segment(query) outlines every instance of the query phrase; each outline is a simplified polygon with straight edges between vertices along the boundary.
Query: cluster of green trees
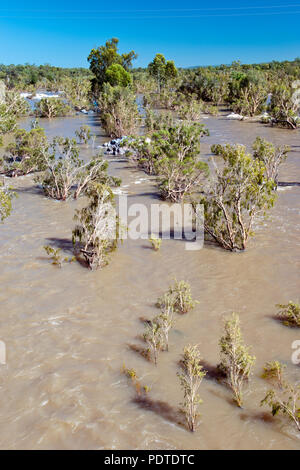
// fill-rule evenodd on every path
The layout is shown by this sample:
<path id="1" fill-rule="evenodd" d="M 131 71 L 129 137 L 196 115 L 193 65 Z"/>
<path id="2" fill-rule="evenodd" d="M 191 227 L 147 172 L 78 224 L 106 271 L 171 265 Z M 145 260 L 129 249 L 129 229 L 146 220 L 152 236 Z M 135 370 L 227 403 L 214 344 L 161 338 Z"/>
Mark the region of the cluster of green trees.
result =
<path id="1" fill-rule="evenodd" d="M 238 314 L 234 313 L 225 320 L 223 333 L 219 341 L 220 361 L 213 376 L 218 382 L 231 390 L 233 401 L 239 408 L 243 408 L 244 398 L 244 389 L 250 382 L 256 360 L 244 342 Z M 196 303 L 192 300 L 190 286 L 186 281 L 175 282 L 164 295 L 158 299 L 157 306 L 162 311 L 151 320 L 144 320 L 145 330 L 143 337 L 146 344 L 146 351 L 141 351 L 137 348 L 132 348 L 157 365 L 159 351 L 169 351 L 169 333 L 175 322 L 174 313 L 186 313 L 194 307 Z M 287 380 L 284 374 L 285 365 L 277 361 L 266 362 L 262 376 L 272 387 L 266 393 L 260 404 L 270 406 L 273 417 L 278 414 L 286 415 L 300 432 L 300 387 L 298 383 L 292 383 Z M 184 398 L 181 408 L 185 416 L 187 428 L 192 432 L 196 430 L 199 416 L 198 409 L 202 401 L 198 392 L 203 378 L 211 373 L 206 370 L 198 345 L 187 345 L 184 349 L 182 358 L 180 362 L 180 370 L 177 374 Z M 287 326 L 295 326 L 295 319 L 299 322 L 300 309 L 299 304 L 291 302 L 286 305 L 280 305 L 280 318 L 288 318 Z M 146 386 L 142 387 L 134 369 L 127 369 L 123 366 L 123 372 L 133 381 L 138 396 L 150 393 L 150 388 Z"/>

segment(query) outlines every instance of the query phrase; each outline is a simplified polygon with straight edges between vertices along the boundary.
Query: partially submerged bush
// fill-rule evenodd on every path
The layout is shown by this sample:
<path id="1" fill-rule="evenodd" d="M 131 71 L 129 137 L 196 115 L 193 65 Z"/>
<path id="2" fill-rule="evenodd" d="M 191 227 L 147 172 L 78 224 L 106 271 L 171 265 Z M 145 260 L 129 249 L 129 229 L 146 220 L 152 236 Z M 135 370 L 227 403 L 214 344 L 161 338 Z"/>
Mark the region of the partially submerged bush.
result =
<path id="1" fill-rule="evenodd" d="M 73 231 L 73 242 L 75 246 L 77 240 L 80 246 L 80 253 L 82 254 L 91 270 L 104 267 L 108 264 L 108 255 L 116 249 L 119 232 L 119 222 L 114 209 L 114 196 L 111 189 L 108 185 L 95 183 L 87 188 L 86 193 L 89 199 L 89 205 L 80 210 L 76 210 L 74 219 L 79 223 Z"/>
<path id="2" fill-rule="evenodd" d="M 91 138 L 91 130 L 89 126 L 87 125 L 82 125 L 79 130 L 77 130 L 76 129 L 75 134 L 78 138 L 80 143 L 82 143 L 87 144 Z"/>
<path id="3" fill-rule="evenodd" d="M 3 222 L 5 218 L 6 218 L 10 215 L 12 207 L 12 203 L 11 202 L 13 198 L 15 195 L 4 183 L 0 182 L 0 221 Z"/>
<path id="4" fill-rule="evenodd" d="M 249 354 L 249 349 L 244 344 L 240 328 L 240 322 L 238 314 L 233 313 L 230 319 L 225 321 L 224 334 L 219 341 L 220 349 L 221 361 L 218 368 L 226 375 L 226 382 L 233 392 L 234 400 L 238 407 L 242 407 L 243 399 L 243 388 L 245 383 L 249 378 L 251 374 L 253 366 L 255 362 L 255 357 Z"/>
<path id="5" fill-rule="evenodd" d="M 177 374 L 179 378 L 181 387 L 183 390 L 184 395 L 183 410 L 185 414 L 188 428 L 190 431 L 194 432 L 197 425 L 198 411 L 198 407 L 202 402 L 197 392 L 206 373 L 201 364 L 200 365 L 201 357 L 197 345 L 195 346 L 188 346 L 184 348 L 183 360 L 182 361 L 182 372 Z"/>
<path id="6" fill-rule="evenodd" d="M 149 133 L 170 127 L 174 126 L 174 120 L 173 116 L 171 112 L 159 113 L 154 111 L 150 108 L 147 106 L 145 109 L 145 125 L 146 129 Z"/>
<path id="7" fill-rule="evenodd" d="M 61 268 L 62 267 L 64 263 L 69 263 L 75 260 L 75 257 L 70 257 L 72 258 L 67 257 L 63 257 L 61 254 L 61 249 L 56 249 L 48 245 L 43 247 L 45 248 L 44 249 L 47 254 L 51 260 L 53 265 L 55 265 Z"/>
<path id="8" fill-rule="evenodd" d="M 287 155 L 290 149 L 288 146 L 275 147 L 273 144 L 260 137 L 257 137 L 253 144 L 253 148 L 254 152 L 253 157 L 264 163 L 266 171 L 266 176 L 268 180 L 273 180 L 277 188 L 278 180 L 278 171 L 281 164 L 284 163 L 287 158 Z"/>
<path id="9" fill-rule="evenodd" d="M 108 164 L 100 155 L 92 158 L 87 162 L 80 159 L 78 145 L 74 139 L 55 137 L 50 146 L 50 150 L 45 157 L 45 171 L 35 179 L 41 184 L 46 195 L 48 197 L 64 201 L 71 197 L 77 198 L 87 190 L 88 186 L 94 182 L 105 184 L 119 184 L 118 180 L 107 175 L 107 170 Z"/>
<path id="10" fill-rule="evenodd" d="M 286 127 L 291 129 L 295 129 L 300 126 L 300 119 L 298 114 L 299 108 L 299 100 L 293 100 L 294 89 L 288 84 L 281 84 L 276 86 L 272 92 L 271 101 L 269 107 L 269 111 L 272 118 L 272 123 L 282 127 Z"/>
<path id="11" fill-rule="evenodd" d="M 35 113 L 37 116 L 49 118 L 58 117 L 62 117 L 71 114 L 71 109 L 62 99 L 58 98 L 50 97 L 52 98 L 43 98 L 36 103 Z"/>
<path id="12" fill-rule="evenodd" d="M 276 307 L 280 309 L 278 315 L 279 319 L 283 322 L 284 325 L 292 327 L 300 327 L 300 305 L 291 301 L 290 300 L 288 304 L 277 304 Z"/>
<path id="13" fill-rule="evenodd" d="M 12 177 L 24 175 L 45 169 L 46 163 L 46 157 L 49 145 L 43 128 L 37 127 L 28 131 L 23 129 L 19 129 L 15 132 L 14 141 L 7 146 L 6 151 L 9 153 L 4 158 L 3 172 L 8 176 L 12 176 Z"/>
<path id="14" fill-rule="evenodd" d="M 282 371 L 284 366 L 281 364 L 275 368 L 281 371 L 280 376 L 279 374 L 273 375 L 274 382 L 275 388 L 268 391 L 265 397 L 261 402 L 261 406 L 266 405 L 270 407 L 272 415 L 275 416 L 278 414 L 282 414 L 287 416 L 295 425 L 298 431 L 300 431 L 300 387 L 299 383 L 293 384 L 288 382 L 282 378 Z"/>
<path id="15" fill-rule="evenodd" d="M 276 198 L 273 190 L 274 186 L 273 180 L 267 180 L 265 176 L 265 164 L 257 159 L 253 159 L 244 146 L 237 144 L 233 146 L 226 143 L 226 146 L 218 145 L 212 147 L 212 151 L 222 158 L 222 168 L 216 167 L 216 178 L 212 182 L 208 191 L 198 201 L 204 205 L 204 229 L 207 234 L 226 250 L 233 251 L 245 250 L 248 240 L 253 234 L 253 225 L 260 215 L 265 215 L 266 211 L 272 207 Z"/>
<path id="16" fill-rule="evenodd" d="M 281 363 L 278 361 L 270 361 L 272 362 L 267 362 L 264 367 L 264 371 L 262 375 L 263 378 L 282 387 L 283 383 L 283 373 L 286 366 Z"/>
<path id="17" fill-rule="evenodd" d="M 178 117 L 183 120 L 192 121 L 199 121 L 201 117 L 201 114 L 203 110 L 203 104 L 201 101 L 191 100 L 190 102 L 182 103 L 178 108 Z"/>
<path id="18" fill-rule="evenodd" d="M 192 298 L 191 293 L 191 289 L 190 284 L 184 281 L 185 280 L 179 281 L 175 280 L 174 284 L 170 286 L 166 294 L 158 299 L 157 303 L 157 307 L 164 309 L 170 304 L 176 313 L 184 314 L 193 309 L 196 303 Z"/>
<path id="19" fill-rule="evenodd" d="M 154 251 L 159 251 L 161 246 L 162 240 L 162 239 L 155 237 L 152 233 L 150 239 L 149 237 L 149 242 L 150 242 L 152 247 Z"/>
<path id="20" fill-rule="evenodd" d="M 123 87 L 119 86 L 113 87 L 107 83 L 105 83 L 103 89 L 98 98 L 98 104 L 100 111 L 100 118 L 102 126 L 110 137 L 121 138 L 121 137 L 135 132 L 141 120 L 138 110 L 134 93 L 127 87 Z"/>
<path id="21" fill-rule="evenodd" d="M 9 91 L 5 90 L 3 98 L 0 102 L 0 135 L 12 132 L 16 129 L 17 125 L 16 118 L 29 114 L 29 106 L 24 98 L 20 97 L 19 93 L 13 91 Z"/>

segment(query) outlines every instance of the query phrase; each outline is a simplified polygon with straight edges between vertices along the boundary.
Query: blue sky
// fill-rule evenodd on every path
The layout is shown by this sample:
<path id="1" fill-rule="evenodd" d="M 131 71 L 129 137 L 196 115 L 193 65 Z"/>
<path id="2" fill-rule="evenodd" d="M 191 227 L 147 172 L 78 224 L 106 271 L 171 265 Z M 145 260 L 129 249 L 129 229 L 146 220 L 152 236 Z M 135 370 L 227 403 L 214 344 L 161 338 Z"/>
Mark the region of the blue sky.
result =
<path id="1" fill-rule="evenodd" d="M 134 66 L 146 66 L 157 52 L 163 53 L 167 59 L 174 59 L 177 66 L 202 65 L 228 63 L 237 60 L 247 63 L 275 60 L 290 60 L 300 56 L 300 0 L 286 0 L 286 6 L 284 0 L 216 0 L 212 3 L 200 0 L 184 2 L 177 0 L 143 2 L 130 0 L 126 2 L 117 0 L 113 2 L 72 0 L 63 1 L 17 0 L 10 2 L 0 0 L 0 63 L 34 63 L 38 65 L 46 63 L 59 66 L 88 66 L 86 58 L 91 49 L 104 43 L 107 38 L 119 37 L 121 53 L 133 49 L 140 55 Z"/>

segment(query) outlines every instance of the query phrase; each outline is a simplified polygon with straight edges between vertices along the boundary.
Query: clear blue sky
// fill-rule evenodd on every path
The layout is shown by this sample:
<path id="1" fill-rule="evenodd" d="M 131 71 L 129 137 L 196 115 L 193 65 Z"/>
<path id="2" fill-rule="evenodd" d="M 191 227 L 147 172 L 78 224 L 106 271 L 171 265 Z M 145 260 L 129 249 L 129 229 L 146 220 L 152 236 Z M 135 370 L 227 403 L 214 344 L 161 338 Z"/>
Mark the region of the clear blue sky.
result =
<path id="1" fill-rule="evenodd" d="M 120 51 L 124 52 L 133 49 L 140 55 L 134 66 L 146 66 L 157 52 L 163 53 L 169 59 L 174 59 L 177 66 L 202 65 L 228 63 L 239 59 L 244 63 L 291 59 L 300 56 L 300 0 L 286 0 L 286 6 L 284 0 L 217 0 L 210 2 L 199 0 L 184 1 L 174 0 L 143 2 L 137 0 L 106 2 L 101 1 L 57 0 L 16 0 L 9 2 L 0 0 L 0 63 L 34 63 L 38 65 L 46 63 L 59 66 L 88 66 L 86 58 L 91 49 L 104 43 L 106 39 L 117 36 L 120 40 Z"/>

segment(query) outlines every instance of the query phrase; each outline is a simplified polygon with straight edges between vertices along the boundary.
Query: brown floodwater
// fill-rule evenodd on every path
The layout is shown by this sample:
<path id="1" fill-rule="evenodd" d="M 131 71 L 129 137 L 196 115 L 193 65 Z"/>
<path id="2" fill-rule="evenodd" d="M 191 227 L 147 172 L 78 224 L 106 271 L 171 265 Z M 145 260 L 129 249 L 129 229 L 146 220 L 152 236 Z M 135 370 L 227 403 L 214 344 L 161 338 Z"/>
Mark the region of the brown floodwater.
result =
<path id="1" fill-rule="evenodd" d="M 112 256 L 110 264 L 102 270 L 91 272 L 76 262 L 58 269 L 46 259 L 43 244 L 62 248 L 67 255 L 70 251 L 74 209 L 84 201 L 59 202 L 47 199 L 35 185 L 31 176 L 10 181 L 19 195 L 14 201 L 12 214 L 0 227 L 1 299 L 0 339 L 6 343 L 7 365 L 0 365 L 0 448 L 19 449 L 300 449 L 300 435 L 286 419 L 270 417 L 269 410 L 259 407 L 268 385 L 260 377 L 265 361 L 279 360 L 287 364 L 287 373 L 292 382 L 300 379 L 300 367 L 291 363 L 292 342 L 300 338 L 300 331 L 282 326 L 272 318 L 276 311 L 275 304 L 299 299 L 299 265 L 300 253 L 299 186 L 279 188 L 277 202 L 268 219 L 257 227 L 256 234 L 245 253 L 229 253 L 209 244 L 199 251 L 186 251 L 184 242 L 176 240 L 163 240 L 160 252 L 151 251 L 146 240 L 126 240 Z M 244 409 L 238 409 L 232 404 L 230 391 L 210 378 L 204 379 L 200 389 L 202 401 L 198 432 L 191 434 L 181 425 L 177 410 L 182 397 L 177 376 L 179 359 L 184 346 L 188 344 L 198 344 L 205 362 L 212 367 L 219 361 L 218 341 L 222 331 L 222 319 L 233 311 L 239 312 L 246 343 L 252 346 L 257 359 L 252 380 L 245 392 Z M 192 312 L 176 318 L 176 324 L 170 335 L 170 351 L 160 354 L 157 368 L 133 350 L 132 345 L 143 346 L 140 337 L 144 327 L 139 317 L 151 317 L 156 314 L 155 301 L 167 288 L 175 276 L 190 282 L 194 296 L 199 302 Z M 267 127 L 261 124 L 230 121 L 220 117 L 204 119 L 211 135 L 203 139 L 202 152 L 206 159 L 211 143 L 239 142 L 250 146 L 257 134 L 277 144 L 288 144 L 292 147 L 288 159 L 280 171 L 280 181 L 300 183 L 300 141 L 298 132 Z M 142 202 L 148 205 L 157 201 L 153 181 L 120 158 L 110 157 L 110 173 L 122 177 L 122 189 L 128 192 L 130 202 Z M 74 132 L 82 123 L 88 123 L 97 136 L 96 145 L 106 140 L 94 116 L 78 116 L 73 118 L 40 120 L 48 135 L 74 136 Z M 121 371 L 123 365 L 135 369 L 142 383 L 152 388 L 147 401 L 136 401 L 133 388 Z M 92 153 L 92 147 L 81 146 L 85 158 Z M 29 128 L 30 120 L 24 120 L 20 125 Z"/>

